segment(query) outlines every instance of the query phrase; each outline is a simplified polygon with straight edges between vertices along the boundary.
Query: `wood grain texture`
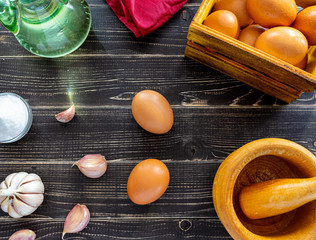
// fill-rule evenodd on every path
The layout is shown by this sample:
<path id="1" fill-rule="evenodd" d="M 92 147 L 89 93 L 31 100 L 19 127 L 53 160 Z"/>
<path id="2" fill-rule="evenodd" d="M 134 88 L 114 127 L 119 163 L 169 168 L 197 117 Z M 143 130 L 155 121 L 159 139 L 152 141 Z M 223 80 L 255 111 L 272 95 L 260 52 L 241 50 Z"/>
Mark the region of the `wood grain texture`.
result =
<path id="1" fill-rule="evenodd" d="M 7 239 L 13 232 L 23 228 L 29 228 L 37 232 L 37 239 L 50 240 L 60 239 L 64 218 L 76 202 L 86 204 L 91 212 L 92 220 L 86 229 L 78 234 L 66 235 L 67 239 L 231 239 L 216 215 L 212 201 L 212 183 L 219 165 L 231 152 L 248 142 L 262 137 L 282 137 L 296 142 L 316 153 L 315 137 L 316 125 L 314 121 L 316 97 L 315 93 L 303 94 L 301 98 L 288 105 L 225 75 L 184 57 L 188 28 L 200 4 L 201 0 L 189 0 L 181 10 L 166 24 L 144 38 L 136 38 L 117 18 L 104 0 L 89 0 L 93 20 L 91 31 L 85 43 L 74 53 L 59 59 L 45 59 L 30 54 L 19 45 L 12 34 L 0 25 L 0 92 L 15 92 L 28 100 L 34 115 L 33 124 L 28 134 L 18 142 L 10 144 L 0 144 L 0 181 L 10 173 L 21 171 L 34 172 L 41 176 L 46 188 L 44 202 L 34 214 L 19 220 L 13 220 L 4 213 L 0 212 L 0 239 Z M 147 158 L 156 158 L 165 162 L 171 172 L 171 181 L 166 193 L 157 201 L 147 206 L 137 206 L 128 199 L 126 188 L 127 179 L 132 168 L 140 161 Z M 174 110 L 175 122 L 171 131 L 163 135 L 153 135 L 140 128 L 132 117 L 130 106 L 133 96 L 142 89 L 155 89 L 167 98 Z M 108 172 L 99 179 L 89 179 L 83 176 L 76 167 L 71 168 L 72 163 L 88 153 L 101 153 L 108 159 Z M 55 114 L 67 108 L 73 101 L 77 109 L 75 118 L 69 124 L 60 124 L 53 118 Z M 178 226 L 182 220 L 189 220 L 182 222 L 183 230 Z"/>
<path id="2" fill-rule="evenodd" d="M 149 221 L 145 219 L 125 219 L 109 218 L 103 220 L 91 221 L 85 230 L 77 234 L 66 234 L 65 239 L 89 240 L 100 239 L 133 239 L 137 240 L 148 239 L 211 239 L 231 239 L 227 233 L 221 228 L 221 223 L 215 219 L 197 219 L 193 218 L 187 219 L 156 219 L 154 218 Z M 36 231 L 38 240 L 49 239 L 61 239 L 61 234 L 63 227 L 63 220 L 53 220 L 51 221 L 43 219 L 30 222 L 29 220 L 24 220 L 16 222 L 8 221 L 1 227 L 6 230 L 1 234 L 0 239 L 3 240 L 7 239 L 12 233 L 21 227 L 26 228 L 31 228 Z"/>

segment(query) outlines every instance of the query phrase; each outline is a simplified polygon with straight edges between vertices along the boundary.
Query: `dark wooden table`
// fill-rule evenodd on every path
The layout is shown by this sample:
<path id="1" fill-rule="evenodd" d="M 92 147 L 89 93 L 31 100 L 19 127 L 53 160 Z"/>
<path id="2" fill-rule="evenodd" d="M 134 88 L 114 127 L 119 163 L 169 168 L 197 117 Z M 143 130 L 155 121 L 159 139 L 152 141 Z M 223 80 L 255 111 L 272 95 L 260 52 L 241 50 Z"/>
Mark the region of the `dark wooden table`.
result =
<path id="1" fill-rule="evenodd" d="M 104 0 L 88 0 L 92 13 L 93 20 L 91 32 L 82 47 L 71 55 L 57 59 L 45 59 L 30 54 L 20 46 L 11 33 L 1 26 L 0 43 L 0 92 L 16 92 L 28 101 L 33 111 L 34 121 L 29 133 L 21 140 L 15 143 L 0 145 L 0 175 L 1 181 L 10 173 L 22 171 L 38 173 L 46 186 L 44 202 L 33 215 L 15 220 L 0 212 L 0 240 L 8 239 L 12 233 L 23 228 L 29 228 L 37 233 L 37 239 L 60 239 L 66 215 L 76 203 L 86 204 L 91 211 L 91 222 L 81 233 L 66 235 L 66 239 L 231 239 L 215 213 L 212 199 L 212 185 L 215 174 L 220 164 L 232 151 L 253 140 L 268 137 L 278 137 L 295 141 L 315 153 L 316 149 L 315 93 L 303 94 L 301 98 L 288 105 L 227 76 L 184 57 L 184 52 L 188 27 L 200 4 L 201 0 L 190 0 L 169 22 L 146 37 L 137 39 L 117 18 Z M 162 197 L 151 205 L 141 206 L 133 204 L 128 198 L 126 184 L 130 172 L 136 164 L 147 158 L 158 158 L 168 166 L 171 176 L 169 187 Z M 131 101 L 135 93 L 145 89 L 156 90 L 166 97 L 172 106 L 175 120 L 172 130 L 165 135 L 153 135 L 143 130 L 134 120 L 131 113 Z M 82 175 L 77 168 L 70 166 L 85 154 L 102 153 L 108 161 L 108 172 L 100 179 L 89 179 Z M 60 124 L 54 119 L 55 114 L 69 107 L 73 100 L 77 108 L 77 114 L 69 124 Z"/>

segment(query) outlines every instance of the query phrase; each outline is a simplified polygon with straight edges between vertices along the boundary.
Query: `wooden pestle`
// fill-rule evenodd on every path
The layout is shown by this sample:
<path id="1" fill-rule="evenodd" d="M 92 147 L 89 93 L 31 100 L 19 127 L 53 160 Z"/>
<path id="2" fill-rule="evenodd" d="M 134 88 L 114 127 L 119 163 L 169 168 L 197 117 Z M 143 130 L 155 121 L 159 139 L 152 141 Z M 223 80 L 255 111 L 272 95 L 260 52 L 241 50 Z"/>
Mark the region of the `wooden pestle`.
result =
<path id="1" fill-rule="evenodd" d="M 316 177 L 311 178 L 299 179 L 278 179 L 257 183 L 243 187 L 239 195 L 239 201 L 241 209 L 248 218 L 253 219 L 259 219 L 273 216 L 285 213 L 295 209 L 311 201 L 316 200 Z"/>

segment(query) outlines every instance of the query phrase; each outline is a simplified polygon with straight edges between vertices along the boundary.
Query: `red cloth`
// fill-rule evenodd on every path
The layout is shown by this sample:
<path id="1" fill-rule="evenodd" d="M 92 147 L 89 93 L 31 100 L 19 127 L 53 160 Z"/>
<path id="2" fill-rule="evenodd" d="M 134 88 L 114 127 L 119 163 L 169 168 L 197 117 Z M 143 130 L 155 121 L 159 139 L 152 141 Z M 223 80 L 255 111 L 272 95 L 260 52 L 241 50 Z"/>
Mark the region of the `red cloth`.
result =
<path id="1" fill-rule="evenodd" d="M 174 14 L 180 10 L 187 0 L 106 0 L 109 5 L 112 9 L 118 18 L 134 33 L 136 37 L 144 36 L 148 34 L 161 26 L 169 20 Z"/>

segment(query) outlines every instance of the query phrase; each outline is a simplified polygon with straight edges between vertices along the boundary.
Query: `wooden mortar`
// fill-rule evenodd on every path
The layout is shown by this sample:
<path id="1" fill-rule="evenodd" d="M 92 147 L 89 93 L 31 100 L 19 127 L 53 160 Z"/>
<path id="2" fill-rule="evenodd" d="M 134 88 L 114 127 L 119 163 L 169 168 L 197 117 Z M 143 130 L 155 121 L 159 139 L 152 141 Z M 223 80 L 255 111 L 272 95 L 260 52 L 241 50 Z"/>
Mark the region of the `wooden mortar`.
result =
<path id="1" fill-rule="evenodd" d="M 252 220 L 246 217 L 243 213 L 239 205 L 238 197 L 242 187 L 250 185 L 254 183 L 281 178 L 308 178 L 316 176 L 316 158 L 312 153 L 302 146 L 288 140 L 273 138 L 267 138 L 251 142 L 238 149 L 229 155 L 220 166 L 216 174 L 213 185 L 213 202 L 218 216 L 228 232 L 235 239 L 243 239 L 266 240 L 270 239 L 279 240 L 315 239 L 316 233 L 316 201 L 311 202 L 299 208 L 284 214 L 268 218 Z"/>

